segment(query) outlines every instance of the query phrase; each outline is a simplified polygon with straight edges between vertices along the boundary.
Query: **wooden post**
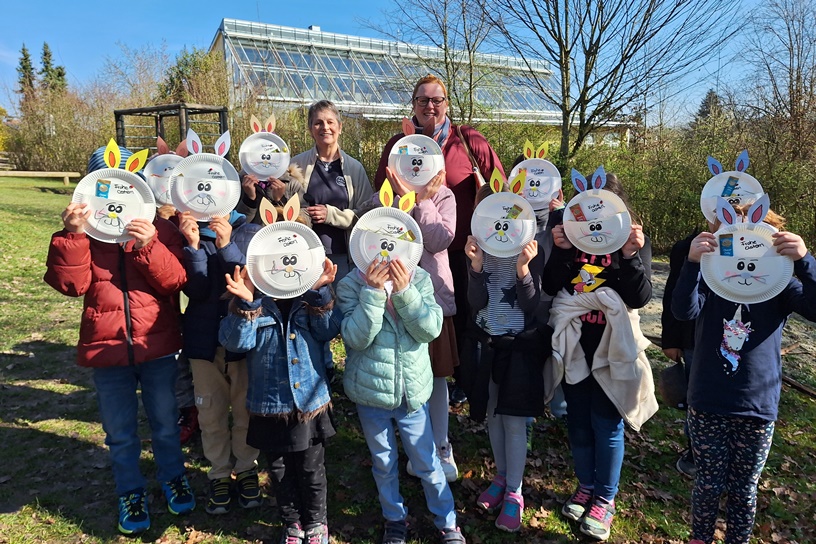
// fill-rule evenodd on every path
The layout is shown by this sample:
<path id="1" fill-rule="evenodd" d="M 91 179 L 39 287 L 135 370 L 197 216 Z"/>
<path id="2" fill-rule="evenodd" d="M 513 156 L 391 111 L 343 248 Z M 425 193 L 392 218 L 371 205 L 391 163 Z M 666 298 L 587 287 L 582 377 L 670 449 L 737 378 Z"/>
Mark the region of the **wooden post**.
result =
<path id="1" fill-rule="evenodd" d="M 63 177 L 64 186 L 69 186 L 70 182 L 69 178 L 67 175 Z"/>

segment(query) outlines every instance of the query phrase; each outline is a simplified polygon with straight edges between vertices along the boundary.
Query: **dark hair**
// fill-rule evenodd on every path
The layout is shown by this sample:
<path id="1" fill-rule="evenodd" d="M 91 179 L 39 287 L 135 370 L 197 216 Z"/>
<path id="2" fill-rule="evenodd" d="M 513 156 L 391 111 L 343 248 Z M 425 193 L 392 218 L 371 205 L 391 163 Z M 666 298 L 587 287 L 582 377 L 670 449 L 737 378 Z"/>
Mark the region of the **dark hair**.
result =
<path id="1" fill-rule="evenodd" d="M 488 182 L 480 187 L 477 191 L 474 202 L 474 208 L 483 200 L 492 194 L 493 194 L 493 190 Z M 506 183 L 503 183 L 500 192 L 508 192 L 508 188 Z"/>
<path id="2" fill-rule="evenodd" d="M 309 126 L 311 126 L 314 116 L 321 112 L 326 110 L 330 111 L 334 114 L 337 119 L 338 123 L 341 122 L 340 115 L 339 111 L 334 103 L 328 100 L 321 100 L 309 106 L 308 115 L 308 122 Z"/>
<path id="3" fill-rule="evenodd" d="M 511 170 L 526 159 L 526 158 L 524 154 L 520 154 L 514 161 L 511 167 Z"/>

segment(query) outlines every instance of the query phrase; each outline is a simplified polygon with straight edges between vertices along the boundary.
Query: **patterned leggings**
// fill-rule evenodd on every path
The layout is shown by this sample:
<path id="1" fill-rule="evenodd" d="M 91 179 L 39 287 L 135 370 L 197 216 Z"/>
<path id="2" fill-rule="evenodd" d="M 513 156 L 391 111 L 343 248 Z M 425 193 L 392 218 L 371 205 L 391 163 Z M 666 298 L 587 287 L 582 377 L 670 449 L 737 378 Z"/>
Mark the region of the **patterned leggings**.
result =
<path id="1" fill-rule="evenodd" d="M 748 544 L 751 535 L 756 513 L 757 491 L 758 482 L 769 453 L 773 437 L 774 423 L 756 418 L 721 415 L 701 412 L 689 407 L 688 414 L 689 431 L 697 470 L 697 475 L 692 494 L 692 538 L 708 543 L 712 542 L 718 513 L 720 496 L 727 490 L 727 517 L 726 544 Z"/>

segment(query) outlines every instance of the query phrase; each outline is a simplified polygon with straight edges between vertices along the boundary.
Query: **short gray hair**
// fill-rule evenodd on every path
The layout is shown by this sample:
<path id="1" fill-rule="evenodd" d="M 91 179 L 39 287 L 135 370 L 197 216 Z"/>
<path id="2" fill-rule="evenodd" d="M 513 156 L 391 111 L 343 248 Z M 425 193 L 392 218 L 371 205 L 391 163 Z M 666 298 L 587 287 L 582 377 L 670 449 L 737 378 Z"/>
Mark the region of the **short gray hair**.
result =
<path id="1" fill-rule="evenodd" d="M 335 104 L 328 100 L 321 100 L 309 106 L 308 115 L 308 122 L 309 126 L 311 126 L 314 116 L 323 111 L 327 110 L 332 112 L 340 123 L 340 114 Z"/>

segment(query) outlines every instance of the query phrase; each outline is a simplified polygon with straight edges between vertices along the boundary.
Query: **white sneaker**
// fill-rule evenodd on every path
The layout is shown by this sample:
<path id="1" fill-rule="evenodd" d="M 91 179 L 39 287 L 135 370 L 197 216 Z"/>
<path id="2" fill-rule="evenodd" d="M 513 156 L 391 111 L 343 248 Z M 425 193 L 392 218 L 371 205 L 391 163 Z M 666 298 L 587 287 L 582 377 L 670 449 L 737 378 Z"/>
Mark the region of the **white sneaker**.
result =
<path id="1" fill-rule="evenodd" d="M 446 446 L 441 446 L 437 448 L 437 453 L 439 457 L 446 479 L 449 483 L 457 480 L 459 476 L 458 469 L 453 456 L 452 445 L 448 442 Z"/>

